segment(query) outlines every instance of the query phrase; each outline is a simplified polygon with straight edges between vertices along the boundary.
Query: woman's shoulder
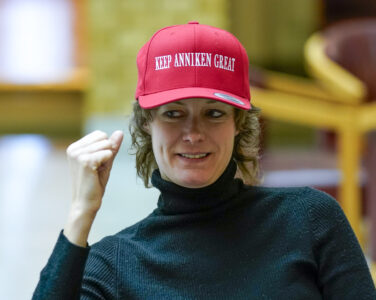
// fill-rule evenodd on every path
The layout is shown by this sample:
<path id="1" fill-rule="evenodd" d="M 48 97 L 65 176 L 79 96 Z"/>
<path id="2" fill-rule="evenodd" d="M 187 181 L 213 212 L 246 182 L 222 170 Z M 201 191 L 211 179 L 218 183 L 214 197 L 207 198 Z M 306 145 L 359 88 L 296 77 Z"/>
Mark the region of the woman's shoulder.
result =
<path id="1" fill-rule="evenodd" d="M 309 187 L 276 187 L 254 186 L 245 186 L 246 193 L 252 193 L 252 198 L 257 199 L 262 202 L 263 201 L 279 202 L 282 204 L 290 205 L 292 204 L 305 206 L 310 208 L 325 209 L 332 207 L 339 207 L 338 203 L 333 197 L 326 193 L 322 191 Z"/>
<path id="2" fill-rule="evenodd" d="M 333 197 L 326 193 L 310 187 L 266 187 L 259 186 L 255 187 L 247 187 L 249 195 L 247 202 L 251 213 L 255 212 L 264 218 L 273 220 L 278 219 L 285 225 L 290 223 L 293 227 L 297 226 L 303 230 L 312 233 L 312 240 L 320 240 L 322 236 L 340 227 L 347 232 L 351 231 L 348 221 L 339 203 Z"/>
<path id="3" fill-rule="evenodd" d="M 329 222 L 333 221 L 333 217 L 338 218 L 344 218 L 344 214 L 337 200 L 325 192 L 309 187 L 274 187 L 252 186 L 245 186 L 243 197 L 246 201 L 245 202 L 253 208 L 258 208 L 262 210 L 272 211 L 287 216 L 292 214 L 297 216 L 301 219 L 305 219 L 310 222 L 320 219 L 324 220 L 325 218 Z"/>

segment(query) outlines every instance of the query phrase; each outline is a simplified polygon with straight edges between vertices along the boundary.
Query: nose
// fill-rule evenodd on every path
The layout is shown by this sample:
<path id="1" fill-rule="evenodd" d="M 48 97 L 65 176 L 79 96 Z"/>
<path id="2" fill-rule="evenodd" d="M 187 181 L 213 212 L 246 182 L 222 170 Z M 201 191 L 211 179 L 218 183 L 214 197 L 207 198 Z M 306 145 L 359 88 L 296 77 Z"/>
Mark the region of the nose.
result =
<path id="1" fill-rule="evenodd" d="M 192 144 L 198 143 L 203 141 L 205 138 L 204 130 L 203 125 L 197 118 L 189 118 L 185 124 L 184 123 L 183 136 L 183 141 Z"/>

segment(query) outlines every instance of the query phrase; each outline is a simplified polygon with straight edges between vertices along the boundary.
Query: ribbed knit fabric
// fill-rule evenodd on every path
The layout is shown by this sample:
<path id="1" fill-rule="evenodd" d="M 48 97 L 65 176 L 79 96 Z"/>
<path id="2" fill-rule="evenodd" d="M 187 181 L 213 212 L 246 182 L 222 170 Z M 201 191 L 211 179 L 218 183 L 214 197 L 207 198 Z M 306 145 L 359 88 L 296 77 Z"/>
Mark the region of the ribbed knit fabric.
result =
<path id="1" fill-rule="evenodd" d="M 47 265 L 43 270 L 33 299 L 259 299 L 341 299 L 376 299 L 376 292 L 364 257 L 357 241 L 341 209 L 335 200 L 323 193 L 309 188 L 269 188 L 245 186 L 239 179 L 234 179 L 236 164 L 231 162 L 225 172 L 213 185 L 198 189 L 187 189 L 162 180 L 158 171 L 153 172 L 152 183 L 162 192 L 156 210 L 143 220 L 113 236 L 107 237 L 89 248 L 81 248 L 73 245 L 61 234 Z"/>

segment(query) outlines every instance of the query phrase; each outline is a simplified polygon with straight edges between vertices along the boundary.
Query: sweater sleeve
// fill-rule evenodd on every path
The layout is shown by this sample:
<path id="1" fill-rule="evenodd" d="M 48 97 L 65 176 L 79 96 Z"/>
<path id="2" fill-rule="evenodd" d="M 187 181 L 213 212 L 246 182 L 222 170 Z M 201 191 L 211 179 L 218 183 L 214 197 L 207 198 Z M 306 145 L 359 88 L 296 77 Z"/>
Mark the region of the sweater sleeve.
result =
<path id="1" fill-rule="evenodd" d="M 45 300 L 50 299 L 58 300 L 59 299 L 79 299 L 82 279 L 86 261 L 91 247 L 82 248 L 73 244 L 64 236 L 63 231 L 61 231 L 59 237 L 47 264 L 41 272 L 39 282 L 34 292 L 32 300 L 37 300 L 41 299 Z"/>
<path id="2" fill-rule="evenodd" d="M 78 299 L 85 300 L 100 300 L 117 299 L 117 294 L 116 277 L 117 241 L 109 237 L 105 238 L 91 247 L 80 247 L 71 243 L 64 235 L 61 231 L 57 242 L 47 264 L 41 273 L 39 282 L 33 296 L 32 300 L 67 300 L 65 299 L 74 300 Z"/>
<path id="3" fill-rule="evenodd" d="M 352 229 L 341 208 L 335 199 L 322 192 L 311 189 L 309 189 L 310 209 L 310 219 L 311 229 L 313 233 L 313 247 L 318 267 L 318 283 L 321 289 L 324 299 L 357 299 L 361 300 L 372 299 L 376 299 L 376 291 L 362 250 Z"/>

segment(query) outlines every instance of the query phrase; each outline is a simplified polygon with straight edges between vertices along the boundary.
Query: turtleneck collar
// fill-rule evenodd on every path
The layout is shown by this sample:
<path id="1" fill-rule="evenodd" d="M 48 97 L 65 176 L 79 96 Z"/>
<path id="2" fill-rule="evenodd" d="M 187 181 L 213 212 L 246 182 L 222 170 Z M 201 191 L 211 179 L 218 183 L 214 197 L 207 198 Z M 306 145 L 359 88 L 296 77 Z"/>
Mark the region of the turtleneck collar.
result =
<path id="1" fill-rule="evenodd" d="M 213 184 L 202 188 L 186 188 L 162 179 L 159 170 L 154 170 L 151 179 L 153 186 L 160 190 L 161 194 L 158 201 L 158 208 L 161 213 L 170 215 L 175 214 L 190 213 L 208 210 L 228 201 L 238 192 L 241 181 L 234 178 L 237 168 L 236 164 L 232 159 L 224 172 Z"/>

